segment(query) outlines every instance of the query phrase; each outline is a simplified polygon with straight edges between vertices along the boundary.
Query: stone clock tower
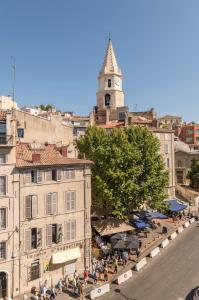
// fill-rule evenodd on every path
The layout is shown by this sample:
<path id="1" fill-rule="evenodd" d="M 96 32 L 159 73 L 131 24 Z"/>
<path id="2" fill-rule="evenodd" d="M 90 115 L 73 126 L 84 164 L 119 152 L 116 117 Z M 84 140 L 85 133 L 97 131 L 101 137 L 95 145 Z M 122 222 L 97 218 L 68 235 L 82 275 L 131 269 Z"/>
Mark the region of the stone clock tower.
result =
<path id="1" fill-rule="evenodd" d="M 122 74 L 120 69 L 118 66 L 113 48 L 111 39 L 109 39 L 108 45 L 105 56 L 103 65 L 98 77 L 98 81 L 99 85 L 97 95 L 97 108 L 100 110 L 108 109 L 112 109 L 114 110 L 120 107 L 124 107 L 124 94 L 122 88 Z"/>

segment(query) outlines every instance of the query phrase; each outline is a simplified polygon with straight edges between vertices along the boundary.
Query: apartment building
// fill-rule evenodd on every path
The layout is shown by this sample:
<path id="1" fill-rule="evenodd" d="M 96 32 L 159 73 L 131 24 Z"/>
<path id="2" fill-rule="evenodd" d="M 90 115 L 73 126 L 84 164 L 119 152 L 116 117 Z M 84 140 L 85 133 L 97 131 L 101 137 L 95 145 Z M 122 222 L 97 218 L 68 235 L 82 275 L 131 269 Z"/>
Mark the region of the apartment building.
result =
<path id="1" fill-rule="evenodd" d="M 19 244 L 19 206 L 18 199 L 15 194 L 15 164 L 16 160 L 15 153 L 15 122 L 13 122 L 13 117 L 12 113 L 0 111 L 0 298 L 10 295 L 14 295 L 18 293 L 19 289 L 19 276 L 15 276 L 19 273 L 19 260 L 18 262 Z"/>
<path id="2" fill-rule="evenodd" d="M 54 284 L 65 275 L 74 272 L 75 267 L 80 273 L 86 266 L 90 267 L 90 250 L 91 242 L 90 221 L 91 187 L 90 179 L 91 175 L 90 169 L 91 163 L 88 161 L 75 159 L 71 150 L 73 142 L 73 135 L 72 128 L 57 121 L 31 115 L 29 113 L 16 110 L 8 112 L 0 111 L 0 195 L 1 199 L 0 208 L 0 299 L 6 296 L 13 297 L 29 291 L 34 286 L 38 287 L 41 282 L 47 281 L 48 285 Z"/>
<path id="3" fill-rule="evenodd" d="M 57 148 L 56 145 L 48 144 L 36 144 L 24 144 L 22 143 L 17 146 L 17 156 L 16 165 L 19 175 L 19 188 L 20 194 L 19 198 L 20 208 L 20 255 L 19 259 L 20 263 L 20 292 L 25 292 L 30 290 L 34 286 L 39 286 L 40 281 L 46 282 L 49 287 L 58 283 L 59 279 L 67 275 L 73 274 L 76 268 L 81 273 L 86 267 L 90 268 L 90 249 L 91 241 L 90 218 L 91 194 L 91 183 L 90 162 L 85 160 L 67 158 L 65 148 Z"/>
<path id="4" fill-rule="evenodd" d="M 190 145 L 193 148 L 198 148 L 199 146 L 199 124 L 183 124 L 179 130 L 178 134 L 181 140 L 186 143 Z"/>

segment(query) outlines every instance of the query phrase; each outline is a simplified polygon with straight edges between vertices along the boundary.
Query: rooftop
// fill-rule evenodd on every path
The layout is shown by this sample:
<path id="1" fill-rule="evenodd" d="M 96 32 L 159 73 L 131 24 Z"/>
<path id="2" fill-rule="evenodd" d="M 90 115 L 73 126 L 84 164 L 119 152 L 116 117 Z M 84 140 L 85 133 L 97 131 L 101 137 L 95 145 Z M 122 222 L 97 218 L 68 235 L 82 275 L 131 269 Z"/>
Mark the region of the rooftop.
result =
<path id="1" fill-rule="evenodd" d="M 91 164 L 92 162 L 88 160 L 82 159 L 69 158 L 65 156 L 62 155 L 60 150 L 63 148 L 57 148 L 56 145 L 52 144 L 42 145 L 44 146 L 39 149 L 32 149 L 31 145 L 26 143 L 22 143 L 16 146 L 16 167 L 21 168 L 40 166 L 64 165 L 79 164 Z M 34 160 L 33 162 L 33 154 L 38 154 L 39 159 L 35 162 Z"/>

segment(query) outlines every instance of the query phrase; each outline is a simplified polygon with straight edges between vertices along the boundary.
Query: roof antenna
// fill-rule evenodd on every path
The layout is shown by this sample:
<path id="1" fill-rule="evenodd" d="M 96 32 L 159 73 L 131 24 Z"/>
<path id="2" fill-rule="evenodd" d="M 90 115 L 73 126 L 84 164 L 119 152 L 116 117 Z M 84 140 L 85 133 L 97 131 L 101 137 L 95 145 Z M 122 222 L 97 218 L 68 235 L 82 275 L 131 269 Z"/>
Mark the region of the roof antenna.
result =
<path id="1" fill-rule="evenodd" d="M 15 62 L 15 57 L 11 56 L 11 61 L 12 73 L 13 77 L 12 80 L 13 78 L 12 87 L 12 91 L 13 105 L 13 109 L 14 107 L 15 92 L 15 73 L 16 69 Z"/>

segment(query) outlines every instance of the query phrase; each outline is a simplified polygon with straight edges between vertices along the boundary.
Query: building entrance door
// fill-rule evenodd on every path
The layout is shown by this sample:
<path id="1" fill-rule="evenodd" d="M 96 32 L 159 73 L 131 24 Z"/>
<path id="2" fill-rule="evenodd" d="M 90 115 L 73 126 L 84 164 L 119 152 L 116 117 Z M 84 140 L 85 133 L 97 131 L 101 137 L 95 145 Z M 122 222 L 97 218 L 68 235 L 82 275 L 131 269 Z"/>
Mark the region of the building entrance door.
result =
<path id="1" fill-rule="evenodd" d="M 7 274 L 4 272 L 0 272 L 0 298 L 3 298 L 7 296 Z"/>

